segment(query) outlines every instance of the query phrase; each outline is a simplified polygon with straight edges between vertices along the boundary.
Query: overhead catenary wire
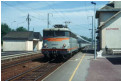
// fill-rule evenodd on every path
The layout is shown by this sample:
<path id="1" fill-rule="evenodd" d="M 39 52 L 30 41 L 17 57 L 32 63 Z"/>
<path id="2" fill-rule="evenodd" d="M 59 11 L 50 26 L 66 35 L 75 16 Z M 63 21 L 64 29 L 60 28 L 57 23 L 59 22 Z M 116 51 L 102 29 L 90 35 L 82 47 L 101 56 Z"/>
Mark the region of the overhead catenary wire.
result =
<path id="1" fill-rule="evenodd" d="M 41 19 L 37 17 L 36 17 L 31 14 L 30 16 L 37 19 L 43 21 L 41 22 L 45 22 L 42 20 L 47 20 L 45 19 Z M 32 10 L 36 10 L 30 7 L 24 6 L 27 8 Z M 42 15 L 40 14 L 35 12 L 31 12 L 36 14 L 40 16 Z M 20 3 L 23 4 L 21 2 L 17 3 L 20 4 Z"/>
<path id="2" fill-rule="evenodd" d="M 39 20 L 44 20 L 44 19 L 41 19 L 34 16 L 31 16 Z M 30 7 L 28 7 L 26 6 L 28 9 L 31 9 L 31 10 L 36 10 Z M 56 22 L 58 22 L 58 20 L 55 17 L 53 17 L 56 20 Z M 34 13 L 38 14 L 40 16 L 41 16 L 40 14 L 35 12 Z M 21 3 L 21 2 L 20 2 Z M 46 19 L 45 20 L 46 20 Z"/>
<path id="3" fill-rule="evenodd" d="M 59 11 L 60 13 L 66 17 L 66 19 L 71 20 L 70 17 L 66 16 L 66 14 L 61 11 Z M 52 1 L 51 3 L 53 3 Z M 56 3 L 55 5 L 57 5 Z"/>
<path id="4" fill-rule="evenodd" d="M 59 14 L 60 14 L 60 15 L 65 22 L 66 20 L 65 16 L 64 18 L 64 14 L 63 14 L 59 11 L 58 11 L 54 8 L 47 2 L 46 2 L 50 7 L 51 9 Z"/>
<path id="5" fill-rule="evenodd" d="M 5 4 L 6 4 L 6 5 L 11 7 L 21 12 L 24 12 L 20 9 L 15 7 L 12 7 L 14 6 L 7 3 L 4 1 L 1 2 Z"/>
<path id="6" fill-rule="evenodd" d="M 14 7 L 14 6 L 9 4 L 4 1 L 5 2 L 1 1 L 8 6 L 9 6 L 21 12 L 23 12 L 23 10 L 19 8 Z M 37 12 L 36 14 L 38 14 Z M 38 17 L 37 19 L 39 19 Z M 20 2 L 19 1 L 19 3 L 20 3 Z M 35 12 L 34 11 L 34 13 L 35 13 Z M 39 15 L 40 15 L 40 14 L 39 13 Z M 41 19 L 40 18 L 40 20 L 41 20 Z"/>
<path id="7" fill-rule="evenodd" d="M 36 10 L 30 7 L 24 6 L 27 8 L 32 10 Z M 32 13 L 34 13 L 40 16 L 41 16 L 41 14 L 34 12 Z M 23 6 L 24 4 L 23 3 L 19 1 L 19 2 L 16 3 L 20 4 L 20 2 Z"/>
<path id="8" fill-rule="evenodd" d="M 49 8 L 58 13 L 59 14 L 60 14 L 59 18 L 60 16 L 65 22 L 67 19 L 70 20 L 66 14 L 62 11 L 58 11 L 57 9 L 53 8 L 53 6 L 49 4 L 47 3 L 49 2 L 45 2 L 48 4 Z M 33 16 L 31 13 L 30 16 L 31 17 L 41 21 L 44 22 L 44 20 L 39 18 L 39 17 Z M 6 4 L 14 8 L 15 8 L 20 11 L 23 12 L 23 10 L 22 9 L 17 7 L 18 8 L 14 7 L 12 6 L 14 5 L 9 5 L 8 3 Z M 53 16 L 52 20 L 53 19 L 55 19 L 53 20 L 57 22 L 61 19 L 57 19 L 57 18 Z M 40 16 L 41 14 L 34 12 L 32 12 L 39 15 Z M 34 9 L 30 7 L 30 8 L 27 9 L 36 10 Z M 39 21 L 37 22 L 41 23 Z M 86 8 L 85 11 L 86 12 Z M 88 13 L 84 13 L 86 14 Z M 6 2 L 5 1 L 5 3 L 6 3 Z M 21 3 L 21 2 L 20 1 L 20 3 Z M 54 16 L 54 13 L 53 14 Z M 46 19 L 45 18 L 45 20 L 46 20 Z M 81 22 L 81 19 L 80 20 Z M 55 22 L 54 21 L 54 23 L 55 23 Z M 80 24 L 80 26 L 81 26 L 81 25 Z M 86 27 L 87 29 L 87 26 Z"/>
<path id="9" fill-rule="evenodd" d="M 1 1 L 8 6 L 13 8 L 21 12 L 23 12 L 23 10 L 15 7 L 14 6 L 9 4 L 4 1 L 5 2 Z M 42 21 L 43 23 L 44 21 L 43 20 L 31 15 L 32 17 Z M 37 14 L 37 13 L 36 12 L 36 14 Z M 25 15 L 25 17 L 26 17 L 26 16 Z"/>
<path id="10" fill-rule="evenodd" d="M 36 10 L 30 7 L 25 6 L 28 8 L 32 10 Z M 34 13 L 38 14 L 39 16 L 41 16 L 41 14 L 35 12 Z M 58 22 L 58 20 L 56 18 L 54 18 L 56 20 L 56 22 Z M 39 18 L 36 17 L 38 20 Z M 20 2 L 21 3 L 21 2 Z M 35 16 L 34 17 L 35 17 Z M 41 19 L 40 19 L 41 20 Z"/>

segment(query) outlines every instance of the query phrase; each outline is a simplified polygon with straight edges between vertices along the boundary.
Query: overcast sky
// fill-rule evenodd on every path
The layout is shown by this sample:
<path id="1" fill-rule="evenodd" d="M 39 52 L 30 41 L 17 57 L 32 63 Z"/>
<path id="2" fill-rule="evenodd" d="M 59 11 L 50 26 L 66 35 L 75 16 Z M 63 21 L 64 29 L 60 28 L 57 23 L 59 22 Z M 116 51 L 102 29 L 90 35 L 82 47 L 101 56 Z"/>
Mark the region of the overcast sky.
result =
<path id="1" fill-rule="evenodd" d="M 50 27 L 51 27 L 55 24 L 64 24 L 65 21 L 69 21 L 72 22 L 68 25 L 72 32 L 77 33 L 75 34 L 82 35 L 87 37 L 91 37 L 91 31 L 88 29 L 91 29 L 91 17 L 87 17 L 89 16 L 93 16 L 94 14 L 94 7 L 91 3 L 91 1 L 2 1 L 1 4 L 1 23 L 6 23 L 8 24 L 10 28 L 15 29 L 18 27 L 22 26 L 26 28 L 27 30 L 27 23 L 26 19 L 29 12 L 31 20 L 30 23 L 30 31 L 33 31 L 33 27 L 35 32 L 40 32 L 42 35 L 42 30 L 45 28 L 47 28 L 47 14 L 50 13 Z M 96 10 L 100 9 L 102 7 L 109 2 L 107 1 L 96 1 Z M 53 16 L 51 15 L 52 13 L 53 15 Z"/>

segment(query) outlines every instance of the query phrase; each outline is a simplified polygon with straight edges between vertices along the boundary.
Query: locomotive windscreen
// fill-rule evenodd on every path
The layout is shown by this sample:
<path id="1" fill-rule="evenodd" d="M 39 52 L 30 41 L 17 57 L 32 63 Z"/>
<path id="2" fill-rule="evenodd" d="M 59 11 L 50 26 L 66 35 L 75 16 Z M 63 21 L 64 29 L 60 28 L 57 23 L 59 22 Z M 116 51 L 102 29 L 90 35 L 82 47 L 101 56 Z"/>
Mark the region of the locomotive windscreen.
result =
<path id="1" fill-rule="evenodd" d="M 64 36 L 69 37 L 69 32 L 67 31 L 44 31 L 43 34 L 44 37 L 51 37 Z"/>

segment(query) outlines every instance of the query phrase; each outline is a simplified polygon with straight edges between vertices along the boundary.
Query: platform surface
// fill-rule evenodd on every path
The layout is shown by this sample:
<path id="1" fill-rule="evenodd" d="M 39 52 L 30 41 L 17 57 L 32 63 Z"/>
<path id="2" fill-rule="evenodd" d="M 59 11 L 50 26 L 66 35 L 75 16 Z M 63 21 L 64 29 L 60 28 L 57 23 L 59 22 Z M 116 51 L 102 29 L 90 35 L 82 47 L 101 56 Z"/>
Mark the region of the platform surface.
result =
<path id="1" fill-rule="evenodd" d="M 88 71 L 88 75 L 87 76 L 86 81 L 121 81 L 121 57 L 116 56 L 112 57 L 114 56 L 110 57 L 112 56 L 104 58 L 97 58 L 96 60 L 92 60 L 90 63 L 90 67 Z"/>
<path id="2" fill-rule="evenodd" d="M 83 54 L 80 52 L 71 58 L 61 66 L 49 75 L 42 80 L 43 81 L 85 81 L 86 79 L 87 73 L 88 75 L 88 70 L 90 63 L 90 59 L 94 57 L 93 56 L 89 56 L 83 53 Z"/>

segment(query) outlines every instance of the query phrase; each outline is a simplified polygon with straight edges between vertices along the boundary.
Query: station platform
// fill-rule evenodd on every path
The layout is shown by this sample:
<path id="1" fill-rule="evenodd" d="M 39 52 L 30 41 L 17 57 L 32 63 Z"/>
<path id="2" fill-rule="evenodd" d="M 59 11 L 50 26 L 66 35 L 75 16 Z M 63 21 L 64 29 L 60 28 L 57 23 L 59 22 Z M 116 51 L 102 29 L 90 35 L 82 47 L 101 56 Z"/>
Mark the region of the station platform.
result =
<path id="1" fill-rule="evenodd" d="M 114 56 L 110 55 L 111 56 L 108 55 L 108 56 L 105 57 L 104 55 L 102 58 L 98 58 L 95 60 L 91 60 L 90 64 L 90 68 L 88 70 L 88 74 L 86 80 L 87 81 L 121 81 L 121 57 L 116 55 L 117 56 L 112 55 Z"/>
<path id="2" fill-rule="evenodd" d="M 74 56 L 71 58 L 57 69 L 42 80 L 43 81 L 85 81 L 86 79 L 87 74 L 88 76 L 88 69 L 90 65 L 90 59 L 94 57 L 90 55 L 86 55 L 85 53 L 78 52 L 80 53 L 78 53 Z"/>
<path id="3" fill-rule="evenodd" d="M 41 53 L 41 51 L 4 51 L 6 52 L 1 52 L 1 56 L 14 55 L 18 54 L 22 54 L 33 53 Z"/>
<path id="4" fill-rule="evenodd" d="M 2 63 L 15 60 L 23 58 L 35 56 L 42 53 L 40 52 L 42 51 L 33 51 L 29 52 L 23 51 L 20 52 L 16 51 L 18 52 L 14 51 L 7 52 L 9 51 L 5 52 L 2 52 L 1 55 L 1 61 Z"/>
<path id="5" fill-rule="evenodd" d="M 43 81 L 121 81 L 121 56 L 117 55 L 113 56 L 112 55 L 104 56 L 100 58 L 94 59 L 94 54 L 89 51 L 90 52 L 86 51 L 85 53 L 85 51 L 82 53 L 80 52 L 71 58 L 57 69 L 42 80 Z"/>

